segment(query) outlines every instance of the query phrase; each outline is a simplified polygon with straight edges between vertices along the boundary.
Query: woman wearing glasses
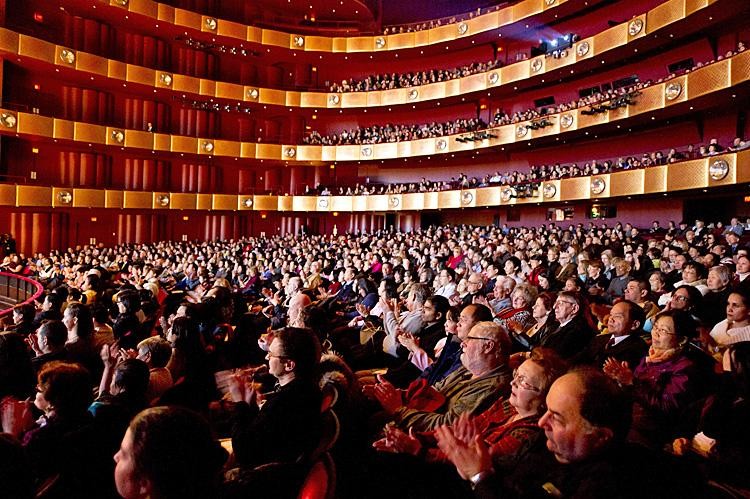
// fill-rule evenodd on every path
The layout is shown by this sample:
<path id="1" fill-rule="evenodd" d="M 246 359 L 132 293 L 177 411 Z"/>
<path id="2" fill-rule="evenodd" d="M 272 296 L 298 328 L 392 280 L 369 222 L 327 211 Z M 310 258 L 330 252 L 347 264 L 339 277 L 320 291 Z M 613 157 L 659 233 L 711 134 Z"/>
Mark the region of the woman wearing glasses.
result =
<path id="1" fill-rule="evenodd" d="M 466 442 L 473 442 L 476 435 L 480 435 L 483 442 L 488 448 L 496 469 L 512 469 L 545 433 L 537 424 L 542 414 L 546 411 L 545 400 L 548 391 L 553 382 L 566 371 L 567 365 L 554 351 L 540 347 L 533 350 L 530 357 L 516 369 L 511 385 L 511 395 L 506 399 L 501 399 L 475 418 L 465 412 L 454 425 L 438 427 L 436 431 L 425 434 L 406 433 L 393 426 L 386 426 L 384 437 L 372 444 L 378 451 L 414 455 L 420 459 L 404 459 L 399 461 L 400 469 L 405 475 L 403 482 L 391 473 L 390 478 L 396 478 L 398 490 L 403 493 L 404 487 L 415 486 L 413 479 L 415 467 L 429 467 L 432 485 L 446 497 L 451 487 L 463 487 L 452 461 L 451 442 L 457 439 Z M 426 484 L 421 480 L 418 485 L 422 494 Z M 449 473 L 434 473 L 438 469 L 443 470 L 454 469 Z M 476 466 L 481 467 L 480 456 L 476 455 Z"/>
<path id="2" fill-rule="evenodd" d="M 658 315 L 651 331 L 652 343 L 647 355 L 633 372 L 625 364 L 609 358 L 604 364 L 604 372 L 622 386 L 632 390 L 635 402 L 633 412 L 633 422 L 629 439 L 639 443 L 658 448 L 674 439 L 681 418 L 689 406 L 700 398 L 703 373 L 695 362 L 687 355 L 686 348 L 689 338 L 695 336 L 697 325 L 688 312 L 676 310 L 669 310 Z"/>

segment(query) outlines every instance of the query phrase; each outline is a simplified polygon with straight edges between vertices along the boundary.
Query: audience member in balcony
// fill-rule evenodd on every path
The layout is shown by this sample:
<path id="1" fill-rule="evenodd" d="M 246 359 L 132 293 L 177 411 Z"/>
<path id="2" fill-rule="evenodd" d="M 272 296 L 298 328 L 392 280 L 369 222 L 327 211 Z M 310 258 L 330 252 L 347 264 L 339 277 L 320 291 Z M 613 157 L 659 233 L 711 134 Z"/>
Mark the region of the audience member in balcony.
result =
<path id="1" fill-rule="evenodd" d="M 78 302 L 73 302 L 67 306 L 63 315 L 63 323 L 67 329 L 67 340 L 65 346 L 67 353 L 67 360 L 78 363 L 85 367 L 94 379 L 98 378 L 101 371 L 101 363 L 98 350 L 97 350 L 93 335 L 93 320 L 90 308 L 85 304 Z"/>
<path id="2" fill-rule="evenodd" d="M 44 321 L 51 320 L 55 320 L 57 321 L 62 320 L 62 306 L 65 300 L 61 293 L 58 293 L 56 288 L 55 292 L 48 293 L 43 299 L 40 313 L 36 314 L 34 321 L 34 329 L 38 328 Z"/>
<path id="3" fill-rule="evenodd" d="M 33 352 L 32 364 L 34 368 L 35 372 L 39 372 L 47 362 L 68 360 L 68 354 L 65 346 L 68 336 L 67 327 L 60 321 L 49 320 L 42 323 L 35 333 L 30 334 L 25 340 Z"/>
<path id="4" fill-rule="evenodd" d="M 11 316 L 12 323 L 4 326 L 4 331 L 12 331 L 26 337 L 35 331 L 34 325 L 34 321 L 36 310 L 32 303 L 22 303 L 14 306 Z"/>

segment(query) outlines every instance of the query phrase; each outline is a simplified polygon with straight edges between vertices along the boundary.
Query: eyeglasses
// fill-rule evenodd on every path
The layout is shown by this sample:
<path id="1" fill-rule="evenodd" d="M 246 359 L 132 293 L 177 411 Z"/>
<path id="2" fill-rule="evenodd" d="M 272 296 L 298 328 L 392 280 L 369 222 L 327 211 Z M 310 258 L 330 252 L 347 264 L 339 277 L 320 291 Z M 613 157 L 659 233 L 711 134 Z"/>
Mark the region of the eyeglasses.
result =
<path id="1" fill-rule="evenodd" d="M 493 338 L 483 337 L 478 337 L 469 335 L 464 338 L 466 339 L 462 340 L 462 344 L 466 344 L 468 340 L 477 340 L 490 341 L 494 341 L 494 339 Z"/>
<path id="2" fill-rule="evenodd" d="M 578 305 L 576 304 L 578 303 L 564 300 L 557 300 L 554 305 L 556 306 L 559 305 L 563 305 L 563 304 L 571 306 Z"/>
<path id="3" fill-rule="evenodd" d="M 675 301 L 685 302 L 689 300 L 689 297 L 684 296 L 680 295 L 673 295 L 672 299 L 677 300 Z"/>
<path id="4" fill-rule="evenodd" d="M 518 369 L 513 371 L 513 378 L 510 384 L 513 384 L 529 391 L 540 393 L 542 392 L 542 389 L 536 387 L 528 382 L 527 377 L 518 373 Z"/>
<path id="5" fill-rule="evenodd" d="M 671 331 L 666 328 L 659 326 L 655 325 L 652 329 L 652 332 L 655 333 L 660 336 L 663 335 L 675 335 L 676 333 Z"/>

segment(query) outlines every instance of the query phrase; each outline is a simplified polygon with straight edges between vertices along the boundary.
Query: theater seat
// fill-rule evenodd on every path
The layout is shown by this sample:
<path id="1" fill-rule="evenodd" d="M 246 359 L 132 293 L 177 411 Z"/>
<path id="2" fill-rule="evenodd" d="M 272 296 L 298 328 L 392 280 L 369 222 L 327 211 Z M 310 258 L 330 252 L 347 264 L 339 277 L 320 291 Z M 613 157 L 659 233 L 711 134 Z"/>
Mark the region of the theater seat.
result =
<path id="1" fill-rule="evenodd" d="M 326 452 L 315 462 L 306 477 L 298 495 L 298 499 L 332 499 L 335 493 L 336 475 L 336 471 L 335 464 L 330 455 Z"/>

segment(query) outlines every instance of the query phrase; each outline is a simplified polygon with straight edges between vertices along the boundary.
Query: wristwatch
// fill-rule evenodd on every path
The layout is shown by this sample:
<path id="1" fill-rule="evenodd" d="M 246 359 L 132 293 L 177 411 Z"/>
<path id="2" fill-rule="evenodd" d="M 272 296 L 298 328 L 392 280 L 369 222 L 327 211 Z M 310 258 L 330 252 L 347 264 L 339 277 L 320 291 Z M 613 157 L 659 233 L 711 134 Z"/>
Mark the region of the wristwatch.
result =
<path id="1" fill-rule="evenodd" d="M 494 469 L 490 468 L 490 469 L 479 472 L 473 475 L 469 479 L 472 490 L 482 481 L 494 473 Z"/>

